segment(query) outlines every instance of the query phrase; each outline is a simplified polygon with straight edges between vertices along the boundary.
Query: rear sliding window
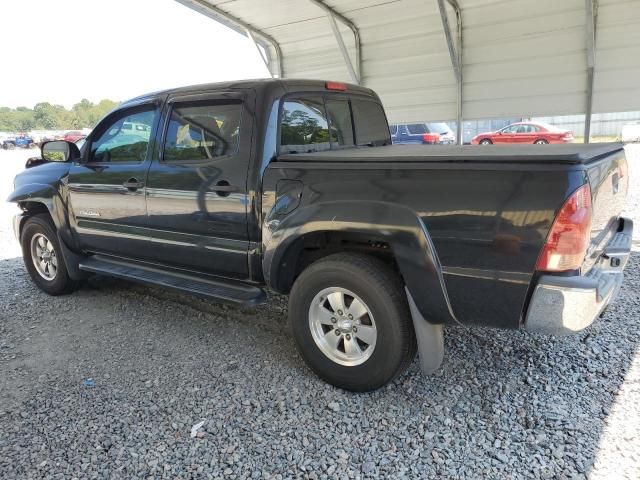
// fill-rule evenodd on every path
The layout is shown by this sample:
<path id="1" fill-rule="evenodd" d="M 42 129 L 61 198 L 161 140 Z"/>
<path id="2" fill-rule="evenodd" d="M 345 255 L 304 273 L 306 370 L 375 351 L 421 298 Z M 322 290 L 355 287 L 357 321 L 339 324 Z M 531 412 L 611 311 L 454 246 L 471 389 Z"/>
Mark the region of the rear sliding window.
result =
<path id="1" fill-rule="evenodd" d="M 361 145 L 381 145 L 390 143 L 390 137 L 383 109 L 377 102 L 341 96 L 327 97 L 310 95 L 305 97 L 286 100 L 282 107 L 280 153 L 296 153 L 315 152 Z M 363 124 L 358 125 L 358 119 Z"/>
<path id="2" fill-rule="evenodd" d="M 332 148 L 336 148 L 354 145 L 354 136 L 351 112 L 348 99 L 340 100 L 326 99 L 326 105 L 327 115 L 329 120 L 330 130 L 330 140 Z"/>

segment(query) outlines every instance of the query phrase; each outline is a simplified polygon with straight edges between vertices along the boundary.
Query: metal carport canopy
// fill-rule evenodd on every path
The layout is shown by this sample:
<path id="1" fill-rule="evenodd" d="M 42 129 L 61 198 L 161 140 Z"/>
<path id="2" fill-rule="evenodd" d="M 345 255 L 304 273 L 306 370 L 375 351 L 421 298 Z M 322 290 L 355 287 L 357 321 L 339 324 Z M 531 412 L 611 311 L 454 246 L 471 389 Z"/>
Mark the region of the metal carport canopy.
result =
<path id="1" fill-rule="evenodd" d="M 540 116 L 631 111 L 640 110 L 640 10 L 640 0 L 259 0 L 176 0 L 247 35 L 264 48 L 265 60 L 272 75 L 293 78 L 317 78 L 359 83 L 375 90 L 381 97 L 391 122 Z"/>

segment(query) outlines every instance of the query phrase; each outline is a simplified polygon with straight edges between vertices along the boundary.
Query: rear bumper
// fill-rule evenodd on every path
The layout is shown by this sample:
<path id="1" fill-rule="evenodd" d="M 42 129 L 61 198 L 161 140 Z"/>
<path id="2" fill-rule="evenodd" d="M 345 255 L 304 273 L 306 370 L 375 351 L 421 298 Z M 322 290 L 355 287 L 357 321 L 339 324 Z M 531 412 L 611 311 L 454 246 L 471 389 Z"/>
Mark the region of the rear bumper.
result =
<path id="1" fill-rule="evenodd" d="M 590 271 L 584 275 L 565 277 L 546 275 L 541 276 L 534 290 L 525 318 L 525 330 L 558 335 L 565 335 L 580 331 L 592 324 L 615 298 L 623 281 L 623 271 L 626 265 L 631 251 L 633 223 L 630 219 L 620 218 L 621 228 L 605 248 L 600 258 Z"/>

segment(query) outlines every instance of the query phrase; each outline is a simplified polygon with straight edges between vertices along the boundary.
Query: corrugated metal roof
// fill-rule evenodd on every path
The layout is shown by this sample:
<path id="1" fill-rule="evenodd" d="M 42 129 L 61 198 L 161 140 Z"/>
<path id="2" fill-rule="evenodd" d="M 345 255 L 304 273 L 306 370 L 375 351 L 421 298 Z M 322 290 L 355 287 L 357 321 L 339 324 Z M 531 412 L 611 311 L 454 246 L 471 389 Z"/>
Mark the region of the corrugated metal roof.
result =
<path id="1" fill-rule="evenodd" d="M 461 7 L 464 38 L 463 45 L 463 113 L 465 119 L 575 114 L 585 112 L 587 88 L 587 56 L 585 0 L 457 0 Z M 377 91 L 383 101 L 391 122 L 455 119 L 457 98 L 456 81 L 436 0 L 326 0 L 322 2 L 352 22 L 358 30 L 361 38 L 361 83 Z M 324 10 L 311 0 L 177 0 L 188 5 L 213 6 L 219 11 L 232 16 L 277 42 L 281 51 L 283 76 L 352 81 Z M 593 112 L 640 111 L 640 0 L 598 0 L 596 29 L 596 59 Z M 338 24 L 350 56 L 355 65 L 356 42 L 352 31 L 343 23 Z M 260 41 L 269 52 L 271 72 L 278 72 L 277 51 L 266 41 Z"/>

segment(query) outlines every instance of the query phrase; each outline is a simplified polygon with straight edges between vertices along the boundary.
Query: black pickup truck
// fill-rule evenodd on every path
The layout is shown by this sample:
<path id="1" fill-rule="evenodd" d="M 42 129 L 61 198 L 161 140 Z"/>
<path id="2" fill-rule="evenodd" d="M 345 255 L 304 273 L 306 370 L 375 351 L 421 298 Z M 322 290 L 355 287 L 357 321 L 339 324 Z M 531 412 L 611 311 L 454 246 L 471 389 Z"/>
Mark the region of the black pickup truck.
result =
<path id="1" fill-rule="evenodd" d="M 202 85 L 154 93 L 128 101 L 106 116 L 88 137 L 81 150 L 68 142 L 49 142 L 42 146 L 42 159 L 28 162 L 27 169 L 18 175 L 10 199 L 22 209 L 15 219 L 15 229 L 31 279 L 45 292 L 55 295 L 70 292 L 88 274 L 103 274 L 205 296 L 217 301 L 253 305 L 267 301 L 266 289 L 289 296 L 289 320 L 300 354 L 318 375 L 334 385 L 360 392 L 378 388 L 400 374 L 418 353 L 423 372 L 434 371 L 443 359 L 443 324 L 480 325 L 560 334 L 583 330 L 601 314 L 619 290 L 631 246 L 632 221 L 620 217 L 628 186 L 627 164 L 621 144 L 499 147 L 391 145 L 389 127 L 379 98 L 370 89 L 333 82 L 277 79 Z"/>

